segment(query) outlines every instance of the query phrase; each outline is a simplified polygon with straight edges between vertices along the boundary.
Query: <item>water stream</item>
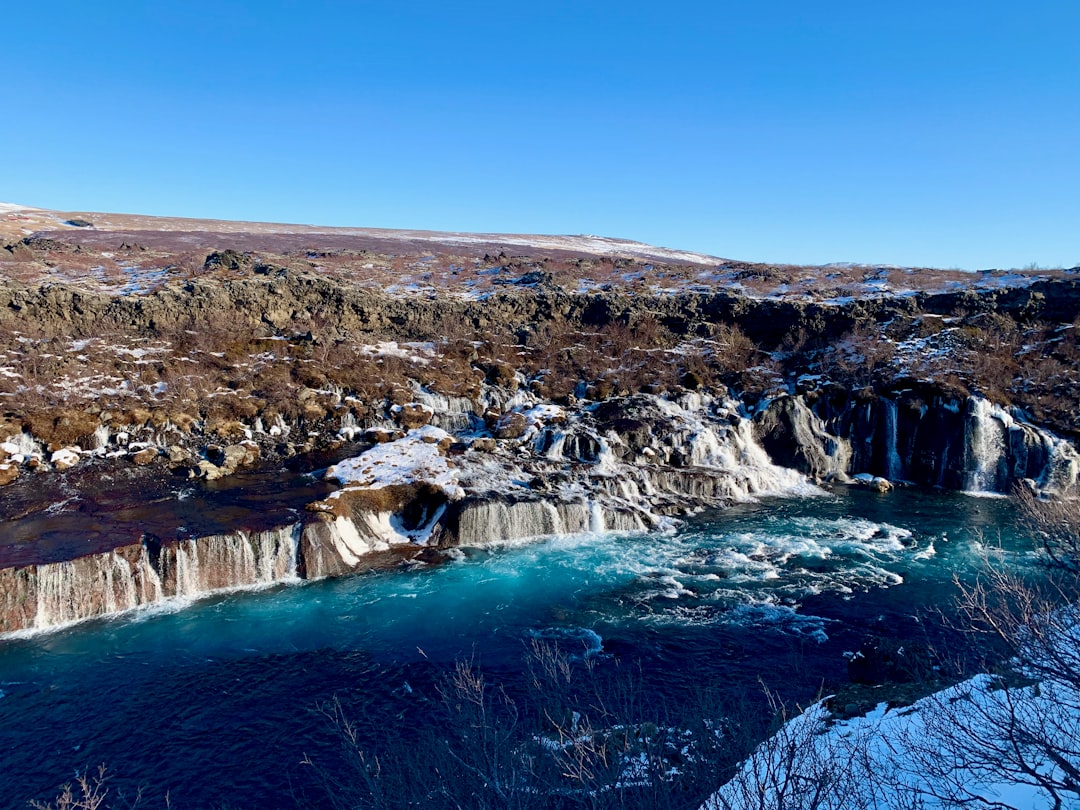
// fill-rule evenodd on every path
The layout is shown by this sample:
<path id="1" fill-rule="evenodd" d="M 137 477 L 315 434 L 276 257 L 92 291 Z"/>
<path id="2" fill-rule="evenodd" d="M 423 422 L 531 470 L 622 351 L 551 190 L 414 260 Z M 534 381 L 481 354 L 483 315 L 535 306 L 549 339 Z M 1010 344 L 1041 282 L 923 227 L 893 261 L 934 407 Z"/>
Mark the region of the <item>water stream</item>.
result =
<path id="1" fill-rule="evenodd" d="M 320 703 L 342 694 L 386 711 L 386 734 L 401 733 L 393 717 L 423 718 L 414 708 L 430 694 L 432 682 L 465 657 L 511 681 L 523 678 L 523 656 L 532 638 L 548 639 L 574 656 L 594 656 L 600 667 L 633 663 L 656 697 L 676 701 L 701 685 L 722 684 L 731 694 L 756 689 L 759 677 L 777 687 L 844 677 L 844 651 L 855 649 L 868 634 L 916 633 L 920 609 L 947 599 L 953 574 L 966 575 L 986 549 L 1000 546 L 1020 560 L 1027 555 L 1007 501 L 904 489 L 884 496 L 858 490 L 791 500 L 770 500 L 697 516 L 673 534 L 593 534 L 462 550 L 455 560 L 439 566 L 414 565 L 391 571 L 233 593 L 200 600 L 177 598 L 156 607 L 0 644 L 0 807 L 16 807 L 51 794 L 76 771 L 105 763 L 115 775 L 114 790 L 141 790 L 152 807 L 169 795 L 172 808 L 327 805 L 303 756 L 318 759 L 335 746 L 333 732 L 315 710 Z"/>

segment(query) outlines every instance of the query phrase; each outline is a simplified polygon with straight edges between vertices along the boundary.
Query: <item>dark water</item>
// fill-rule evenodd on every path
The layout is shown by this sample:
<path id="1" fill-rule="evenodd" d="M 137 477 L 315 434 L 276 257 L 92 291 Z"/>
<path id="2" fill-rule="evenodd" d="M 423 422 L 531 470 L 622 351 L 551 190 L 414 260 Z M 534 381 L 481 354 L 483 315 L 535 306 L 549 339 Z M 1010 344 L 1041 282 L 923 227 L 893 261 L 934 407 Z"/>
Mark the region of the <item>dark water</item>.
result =
<path id="1" fill-rule="evenodd" d="M 846 678 L 845 650 L 854 650 L 869 635 L 917 635 L 924 623 L 919 610 L 948 599 L 953 574 L 966 575 L 985 549 L 999 547 L 1022 559 L 1027 553 L 1006 500 L 900 490 L 884 497 L 856 491 L 799 500 L 773 500 L 700 516 L 672 535 L 575 537 L 465 551 L 451 563 L 216 597 L 0 644 L 0 807 L 22 807 L 31 798 L 47 798 L 77 771 L 105 763 L 114 775 L 113 792 L 143 790 L 147 805 L 159 806 L 167 793 L 173 808 L 321 806 L 329 802 L 305 756 L 331 768 L 338 737 L 317 708 L 335 698 L 372 719 L 376 735 L 409 735 L 407 727 L 423 723 L 438 680 L 461 659 L 471 659 L 512 690 L 525 681 L 524 657 L 533 639 L 548 640 L 576 658 L 590 658 L 598 670 L 632 669 L 650 699 L 671 706 L 706 687 L 730 702 L 759 690 L 759 680 L 802 700 L 820 685 Z"/>

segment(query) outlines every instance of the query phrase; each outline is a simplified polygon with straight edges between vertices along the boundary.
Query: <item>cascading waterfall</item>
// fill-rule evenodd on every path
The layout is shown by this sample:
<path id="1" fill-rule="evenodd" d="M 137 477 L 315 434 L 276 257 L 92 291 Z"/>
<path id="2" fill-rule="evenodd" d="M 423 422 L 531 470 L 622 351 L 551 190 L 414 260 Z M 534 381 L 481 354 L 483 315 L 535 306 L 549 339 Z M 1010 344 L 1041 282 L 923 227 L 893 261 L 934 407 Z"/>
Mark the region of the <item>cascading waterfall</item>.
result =
<path id="1" fill-rule="evenodd" d="M 433 412 L 431 424 L 449 432 L 456 433 L 465 432 L 473 429 L 479 421 L 475 414 L 475 405 L 471 399 L 464 397 L 457 397 L 435 394 L 424 389 L 418 389 L 413 392 L 417 402 L 430 408 Z"/>
<path id="2" fill-rule="evenodd" d="M 964 487 L 966 491 L 978 493 L 999 493 L 999 468 L 1006 450 L 1006 429 L 1013 421 L 1006 412 L 982 398 L 972 398 L 969 402 L 968 417 L 965 421 L 965 464 Z"/>
<path id="3" fill-rule="evenodd" d="M 589 504 L 589 513 L 590 517 L 589 530 L 594 533 L 603 533 L 607 527 L 603 508 L 596 502 L 594 501 Z"/>
<path id="4" fill-rule="evenodd" d="M 1038 482 L 1039 486 L 1044 490 L 1058 494 L 1075 493 L 1077 480 L 1080 475 L 1080 455 L 1070 443 L 1055 436 L 1047 436 L 1049 447 L 1049 460 L 1041 477 Z"/>
<path id="5" fill-rule="evenodd" d="M 361 432 L 361 428 L 354 415 L 351 411 L 347 411 L 342 417 L 340 426 L 338 433 L 341 437 L 349 441 L 353 441 L 357 435 Z"/>
<path id="6" fill-rule="evenodd" d="M 106 425 L 99 425 L 97 429 L 93 432 L 91 450 L 102 453 L 107 449 L 110 441 L 110 428 Z"/>
<path id="7" fill-rule="evenodd" d="M 297 579 L 299 524 L 250 533 L 242 532 L 188 539 L 161 547 L 155 562 L 143 543 L 62 562 L 38 564 L 22 569 L 6 569 L 3 573 L 5 601 L 0 598 L 0 633 L 30 629 L 39 630 L 58 627 L 100 616 L 111 615 L 163 601 L 169 597 L 195 598 L 223 590 L 264 586 Z"/>
<path id="8" fill-rule="evenodd" d="M 43 450 L 31 434 L 24 431 L 3 440 L 4 449 L 14 461 L 21 462 L 26 459 L 43 457 Z"/>
<path id="9" fill-rule="evenodd" d="M 564 521 L 556 505 L 546 500 L 537 499 L 512 502 L 490 500 L 471 504 L 462 511 L 459 521 L 459 542 L 464 545 L 480 545 L 489 542 L 567 533 L 564 529 Z"/>
<path id="10" fill-rule="evenodd" d="M 900 480 L 903 474 L 902 469 L 902 462 L 898 450 L 898 426 L 897 401 L 890 399 L 882 399 L 884 409 L 885 419 L 886 464 L 885 477 L 891 481 Z"/>

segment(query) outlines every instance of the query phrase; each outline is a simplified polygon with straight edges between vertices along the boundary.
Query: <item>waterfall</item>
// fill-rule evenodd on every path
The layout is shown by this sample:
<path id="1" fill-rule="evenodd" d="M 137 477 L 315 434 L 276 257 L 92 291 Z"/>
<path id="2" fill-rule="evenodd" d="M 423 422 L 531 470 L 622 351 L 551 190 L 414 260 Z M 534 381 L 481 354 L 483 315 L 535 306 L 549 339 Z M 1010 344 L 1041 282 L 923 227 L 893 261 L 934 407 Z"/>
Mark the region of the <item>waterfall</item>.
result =
<path id="1" fill-rule="evenodd" d="M 358 433 L 362 432 L 361 428 L 358 423 L 354 415 L 351 411 L 346 411 L 341 420 L 341 425 L 338 432 L 341 437 L 349 441 L 353 441 Z"/>
<path id="2" fill-rule="evenodd" d="M 464 397 L 454 397 L 434 393 L 422 388 L 414 388 L 413 392 L 417 402 L 430 408 L 434 413 L 430 424 L 452 433 L 466 432 L 474 429 L 479 421 L 475 414 L 475 405 L 471 399 Z"/>
<path id="3" fill-rule="evenodd" d="M 135 545 L 70 561 L 38 565 L 25 570 L 26 588 L 33 597 L 32 615 L 23 615 L 21 626 L 15 626 L 11 615 L 3 616 L 1 627 L 6 630 L 43 629 L 66 625 L 93 617 L 126 611 L 160 599 L 162 592 L 160 580 L 150 567 L 145 548 Z"/>
<path id="4" fill-rule="evenodd" d="M 7 438 L 2 444 L 2 449 L 9 454 L 11 462 L 19 464 L 33 457 L 43 458 L 42 451 L 33 436 L 24 431 Z"/>
<path id="5" fill-rule="evenodd" d="M 160 602 L 171 597 L 194 598 L 224 590 L 262 586 L 297 579 L 299 524 L 254 532 L 240 532 L 189 539 L 163 545 L 153 554 L 141 543 L 57 563 L 47 563 L 0 571 L 6 590 L 0 597 L 0 633 L 50 629 L 96 617 L 115 614 Z"/>
<path id="6" fill-rule="evenodd" d="M 981 398 L 971 398 L 969 402 L 968 418 L 965 423 L 965 464 L 964 487 L 966 491 L 977 493 L 999 493 L 999 469 L 1006 451 L 1006 428 L 1013 421 L 1002 409 Z"/>
<path id="7" fill-rule="evenodd" d="M 481 545 L 492 542 L 567 533 L 565 528 L 566 508 L 562 516 L 556 505 L 546 500 L 525 500 L 511 502 L 493 499 L 474 502 L 463 508 L 459 517 L 458 536 L 459 543 L 463 545 Z M 588 526 L 587 521 L 581 520 L 581 526 Z M 584 506 L 577 504 L 578 508 L 584 513 Z M 565 508 L 571 505 L 559 504 Z"/>
<path id="8" fill-rule="evenodd" d="M 95 430 L 92 437 L 92 445 L 90 449 L 104 455 L 110 440 L 110 428 L 106 425 L 99 425 Z"/>
<path id="9" fill-rule="evenodd" d="M 598 502 L 594 501 L 590 503 L 590 519 L 589 530 L 594 533 L 603 533 L 607 529 L 604 511 Z"/>
<path id="10" fill-rule="evenodd" d="M 565 446 L 568 435 L 563 431 L 550 428 L 546 428 L 537 435 L 534 444 L 534 452 L 550 460 L 559 461 L 563 460 Z"/>
<path id="11" fill-rule="evenodd" d="M 1052 435 L 1046 434 L 1046 438 L 1049 445 L 1049 458 L 1044 470 L 1038 481 L 1039 488 L 1058 494 L 1070 493 L 1075 494 L 1078 476 L 1080 476 L 1080 455 L 1068 441 Z"/>
<path id="12" fill-rule="evenodd" d="M 885 477 L 891 481 L 899 481 L 903 475 L 901 459 L 898 450 L 898 431 L 897 404 L 896 400 L 882 399 L 885 411 L 885 428 L 886 456 Z"/>

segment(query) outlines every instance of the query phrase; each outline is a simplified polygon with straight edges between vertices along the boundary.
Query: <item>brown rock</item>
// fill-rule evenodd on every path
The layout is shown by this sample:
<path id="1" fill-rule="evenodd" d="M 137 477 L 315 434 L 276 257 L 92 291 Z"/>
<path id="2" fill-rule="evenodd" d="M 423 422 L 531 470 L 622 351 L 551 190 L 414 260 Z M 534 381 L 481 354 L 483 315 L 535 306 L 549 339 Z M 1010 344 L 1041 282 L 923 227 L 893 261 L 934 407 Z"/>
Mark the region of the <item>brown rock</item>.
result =
<path id="1" fill-rule="evenodd" d="M 495 434 L 498 439 L 516 439 L 521 437 L 526 431 L 528 426 L 527 421 L 521 413 L 516 412 L 512 412 L 503 415 L 498 421 L 495 427 Z"/>
<path id="2" fill-rule="evenodd" d="M 11 483 L 17 479 L 19 475 L 19 469 L 17 465 L 5 462 L 0 464 L 0 487 Z"/>
<path id="3" fill-rule="evenodd" d="M 198 471 L 198 476 L 204 478 L 209 481 L 217 480 L 224 475 L 222 469 L 207 460 L 203 459 L 198 462 L 196 466 Z"/>
<path id="4" fill-rule="evenodd" d="M 367 441 L 378 443 L 388 443 L 396 440 L 402 438 L 404 434 L 400 431 L 392 431 L 379 428 L 373 428 L 365 431 L 362 437 Z"/>
<path id="5" fill-rule="evenodd" d="M 150 464 L 158 458 L 159 453 L 157 448 L 153 447 L 148 447 L 133 454 L 131 458 L 133 463 L 138 466 L 145 466 Z"/>
<path id="6" fill-rule="evenodd" d="M 395 409 L 394 418 L 401 426 L 407 429 L 412 429 L 424 426 L 430 424 L 434 414 L 430 408 L 419 403 L 408 403 L 401 406 L 400 409 Z"/>
<path id="7" fill-rule="evenodd" d="M 191 460 L 191 454 L 184 448 L 177 445 L 173 445 L 168 448 L 167 454 L 170 465 L 181 465 Z"/>

